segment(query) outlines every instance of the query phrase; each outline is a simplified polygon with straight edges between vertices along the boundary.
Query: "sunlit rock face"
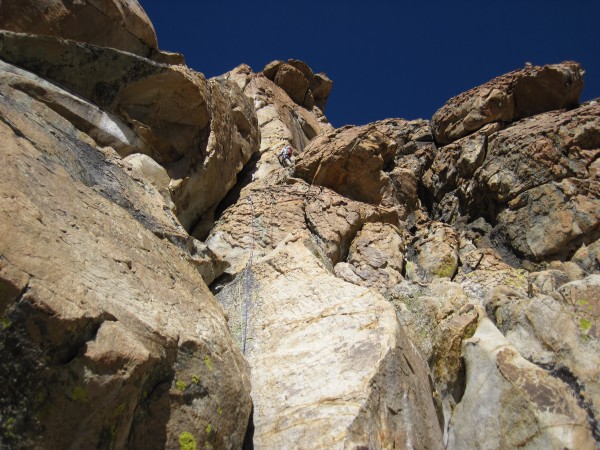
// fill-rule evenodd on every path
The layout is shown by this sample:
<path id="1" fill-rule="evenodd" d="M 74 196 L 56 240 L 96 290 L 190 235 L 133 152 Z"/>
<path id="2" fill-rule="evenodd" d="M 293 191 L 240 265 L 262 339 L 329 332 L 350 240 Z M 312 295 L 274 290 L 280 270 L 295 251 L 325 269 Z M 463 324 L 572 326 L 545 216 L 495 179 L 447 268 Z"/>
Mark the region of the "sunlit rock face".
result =
<path id="1" fill-rule="evenodd" d="M 245 63 L 212 80 L 184 66 L 182 56 L 159 51 L 151 23 L 135 1 L 47 2 L 0 1 L 0 159 L 0 384 L 0 448 L 220 448 L 595 449 L 600 445 L 599 407 L 600 233 L 600 110 L 597 101 L 578 104 L 584 70 L 574 61 L 513 71 L 449 100 L 429 121 L 394 118 L 335 130 L 323 113 L 334 82 L 301 60 L 274 61 L 256 73 Z M 282 164 L 277 156 L 284 145 L 293 146 L 292 164 Z"/>

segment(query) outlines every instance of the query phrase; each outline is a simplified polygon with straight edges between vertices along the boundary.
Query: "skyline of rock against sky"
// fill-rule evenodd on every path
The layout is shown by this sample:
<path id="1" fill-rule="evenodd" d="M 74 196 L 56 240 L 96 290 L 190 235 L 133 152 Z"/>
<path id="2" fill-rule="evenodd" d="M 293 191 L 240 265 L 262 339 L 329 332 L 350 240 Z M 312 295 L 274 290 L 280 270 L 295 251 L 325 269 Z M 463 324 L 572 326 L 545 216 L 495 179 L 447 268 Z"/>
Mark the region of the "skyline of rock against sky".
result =
<path id="1" fill-rule="evenodd" d="M 142 4 L 154 24 L 161 49 L 183 53 L 189 66 L 209 77 L 222 74 L 243 63 L 249 64 L 256 73 L 272 60 L 293 58 L 305 61 L 317 72 L 325 72 L 335 83 L 325 114 L 335 127 L 350 124 L 360 125 L 391 117 L 428 119 L 450 98 L 499 75 L 524 67 L 526 61 L 536 65 L 553 64 L 568 60 L 578 61 L 586 71 L 582 101 L 600 96 L 600 61 L 597 42 L 597 19 L 600 15 L 600 2 L 585 0 L 574 5 L 559 1 L 505 2 L 501 5 L 485 2 L 390 2 L 377 0 L 369 2 L 306 2 L 297 8 L 284 2 L 232 3 L 155 2 L 142 0 Z"/>

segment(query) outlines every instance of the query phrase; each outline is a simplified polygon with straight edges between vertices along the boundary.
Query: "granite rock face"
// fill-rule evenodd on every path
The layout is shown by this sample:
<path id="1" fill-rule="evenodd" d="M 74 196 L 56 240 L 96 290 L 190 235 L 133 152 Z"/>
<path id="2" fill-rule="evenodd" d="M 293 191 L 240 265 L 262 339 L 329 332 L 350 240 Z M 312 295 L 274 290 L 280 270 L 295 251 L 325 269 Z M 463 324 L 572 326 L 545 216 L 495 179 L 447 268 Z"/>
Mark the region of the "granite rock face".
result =
<path id="1" fill-rule="evenodd" d="M 594 449 L 596 445 L 589 431 L 586 412 L 580 407 L 566 384 L 523 358 L 488 320 L 482 320 L 473 337 L 464 342 L 467 369 L 465 393 L 454 414 L 450 428 L 448 448 L 473 448 L 483 441 L 491 448 L 569 448 Z M 466 420 L 470 425 L 459 423 Z M 473 420 L 478 424 L 473 426 Z"/>
<path id="2" fill-rule="evenodd" d="M 0 379 L 0 447 L 15 448 L 310 448 L 531 449 L 544 448 L 595 449 L 600 445 L 599 327 L 600 225 L 600 113 L 597 100 L 578 105 L 583 71 L 576 62 L 515 70 L 451 100 L 429 121 L 393 119 L 335 130 L 323 113 L 333 82 L 300 60 L 275 61 L 256 74 L 245 64 L 211 80 L 183 65 L 183 58 L 158 51 L 150 23 L 135 2 L 58 1 L 22 2 L 29 17 L 18 12 L 13 1 L 0 2 L 4 31 L 0 32 L 0 155 Z M 291 164 L 282 165 L 276 156 L 285 144 L 295 149 Z M 102 34 L 93 31 L 108 20 Z"/>
<path id="3" fill-rule="evenodd" d="M 336 278 L 313 251 L 317 244 L 308 231 L 293 233 L 272 252 L 255 263 L 252 273 L 257 299 L 252 308 L 249 322 L 247 357 L 251 367 L 254 405 L 254 445 L 261 448 L 283 448 L 291 444 L 303 448 L 387 447 L 436 449 L 441 448 L 441 433 L 431 399 L 432 395 L 425 364 L 402 331 L 392 306 L 376 293 Z"/>
<path id="4" fill-rule="evenodd" d="M 553 257 L 569 257 L 584 243 L 589 244 L 598 238 L 600 207 L 596 163 L 600 148 L 600 105 L 593 102 L 570 111 L 544 113 L 520 121 L 503 130 L 496 131 L 489 135 L 479 132 L 444 147 L 438 152 L 432 165 L 423 178 L 423 183 L 430 194 L 436 216 L 449 221 L 456 221 L 459 211 L 467 211 L 469 221 L 483 217 L 487 222 L 495 222 L 497 232 L 518 255 L 537 261 Z"/>
<path id="5" fill-rule="evenodd" d="M 449 100 L 432 118 L 432 127 L 436 140 L 444 145 L 476 131 L 486 124 L 513 122 L 519 119 L 552 110 L 576 106 L 583 86 L 583 76 L 581 66 L 574 62 L 563 62 L 565 63 L 542 66 L 532 66 L 517 70 L 496 78 L 481 86 L 472 89 Z"/>
<path id="6" fill-rule="evenodd" d="M 64 448 L 73 447 L 124 448 L 175 447 L 182 436 L 190 436 L 199 442 L 212 442 L 223 448 L 240 448 L 251 409 L 249 371 L 227 328 L 223 312 L 210 293 L 192 261 L 190 249 L 194 243 L 167 206 L 160 192 L 151 183 L 134 179 L 116 151 L 93 140 L 94 131 L 113 132 L 98 108 L 79 99 L 78 112 L 89 119 L 84 130 L 69 121 L 72 114 L 39 96 L 40 91 L 55 98 L 71 99 L 67 92 L 31 74 L 3 65 L 0 74 L 0 132 L 3 144 L 1 155 L 3 175 L 0 185 L 1 216 L 0 267 L 1 360 L 0 377 L 3 385 L 1 446 L 12 448 Z"/>
<path id="7" fill-rule="evenodd" d="M 152 50 L 158 50 L 157 38 L 152 24 L 137 0 L 87 0 L 81 1 L 65 0 L 4 0 L 0 5 L 0 29 L 18 32 L 59 37 L 106 47 L 115 48 L 147 57 Z"/>
<path id="8" fill-rule="evenodd" d="M 394 225 L 376 222 L 365 224 L 351 244 L 346 262 L 341 262 L 335 266 L 335 272 L 338 277 L 354 283 L 375 289 L 383 294 L 389 288 L 397 284 L 403 280 L 403 269 L 405 243 L 399 230 Z"/>
<path id="9" fill-rule="evenodd" d="M 148 155 L 165 168 L 171 179 L 169 187 L 177 218 L 189 232 L 203 237 L 211 224 L 216 207 L 234 185 L 238 174 L 258 149 L 259 137 L 256 114 L 249 99 L 245 97 L 234 83 L 216 80 L 206 80 L 203 75 L 185 67 L 161 64 L 126 52 L 50 37 L 0 32 L 0 56 L 7 61 L 33 71 L 40 76 L 58 83 L 93 102 L 106 112 L 120 118 L 127 126 L 121 127 L 134 145 L 117 147 L 123 157 L 135 152 Z M 75 73 L 72 69 L 73 65 L 79 68 Z"/>
<path id="10" fill-rule="evenodd" d="M 306 108 L 311 109 L 315 106 L 324 113 L 326 103 L 333 86 L 333 81 L 328 78 L 325 74 L 321 73 L 315 74 L 309 66 L 302 61 L 291 59 L 286 62 L 280 61 L 274 61 L 265 66 L 262 72 L 265 76 L 286 92 L 295 103 Z"/>

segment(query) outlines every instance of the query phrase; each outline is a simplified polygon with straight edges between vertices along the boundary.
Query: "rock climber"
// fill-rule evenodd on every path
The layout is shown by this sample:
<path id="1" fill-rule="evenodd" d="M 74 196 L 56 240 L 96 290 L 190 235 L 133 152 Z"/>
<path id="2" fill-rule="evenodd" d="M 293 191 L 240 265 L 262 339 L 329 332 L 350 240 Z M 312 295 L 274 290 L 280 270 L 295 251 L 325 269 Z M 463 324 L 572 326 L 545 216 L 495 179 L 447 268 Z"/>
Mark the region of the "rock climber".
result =
<path id="1" fill-rule="evenodd" d="M 278 156 L 278 159 L 280 163 L 283 167 L 286 167 L 286 161 L 291 165 L 293 164 L 291 158 L 293 153 L 293 149 L 290 145 L 286 145 L 286 146 L 282 148 Z"/>

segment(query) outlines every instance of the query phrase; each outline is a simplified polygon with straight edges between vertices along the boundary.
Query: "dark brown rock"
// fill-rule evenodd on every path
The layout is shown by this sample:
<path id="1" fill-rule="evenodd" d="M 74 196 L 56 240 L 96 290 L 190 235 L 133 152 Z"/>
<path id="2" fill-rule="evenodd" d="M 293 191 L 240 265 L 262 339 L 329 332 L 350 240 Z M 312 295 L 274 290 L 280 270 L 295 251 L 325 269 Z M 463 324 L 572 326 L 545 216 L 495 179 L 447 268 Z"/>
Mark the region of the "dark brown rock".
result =
<path id="1" fill-rule="evenodd" d="M 474 88 L 451 99 L 435 113 L 432 119 L 432 126 L 437 143 L 446 144 L 476 131 L 486 124 L 494 122 L 506 123 L 547 111 L 575 106 L 583 86 L 583 73 L 579 64 L 572 62 L 565 62 L 560 64 L 527 67 L 496 78 L 481 86 Z"/>
<path id="2" fill-rule="evenodd" d="M 432 196 L 434 212 L 440 217 L 453 221 L 457 220 L 459 211 L 465 211 L 472 219 L 482 215 L 486 220 L 497 223 L 497 228 L 519 256 L 539 260 L 555 255 L 568 258 L 583 242 L 588 243 L 597 239 L 598 228 L 599 182 L 595 167 L 600 149 L 600 105 L 588 104 L 567 112 L 549 112 L 522 120 L 503 130 L 494 132 L 488 136 L 482 131 L 461 139 L 438 150 L 433 163 L 423 177 L 423 183 Z M 449 200 L 454 202 L 454 213 L 448 214 Z"/>
<path id="3" fill-rule="evenodd" d="M 274 82 L 286 92 L 294 102 L 300 105 L 303 105 L 309 88 L 309 82 L 303 73 L 294 66 L 284 63 L 279 67 L 274 79 Z"/>
<path id="4" fill-rule="evenodd" d="M 360 127 L 346 127 L 318 137 L 312 141 L 298 160 L 295 169 L 295 174 L 311 183 L 328 187 L 341 194 L 357 200 L 389 207 L 399 206 L 401 217 L 418 207 L 416 177 L 409 172 L 413 169 L 419 174 L 428 159 L 426 148 L 431 150 L 425 142 L 412 142 L 416 136 L 421 136 L 421 128 L 427 125 L 424 121 L 409 122 L 401 119 L 389 119 Z M 396 158 L 396 169 L 392 169 Z"/>
<path id="5" fill-rule="evenodd" d="M 262 74 L 283 89 L 295 103 L 308 109 L 312 109 L 315 105 L 323 112 L 329 95 L 333 86 L 333 82 L 323 73 L 315 74 L 306 62 L 290 59 L 287 63 L 279 60 L 273 61 L 266 65 L 262 72 Z"/>

